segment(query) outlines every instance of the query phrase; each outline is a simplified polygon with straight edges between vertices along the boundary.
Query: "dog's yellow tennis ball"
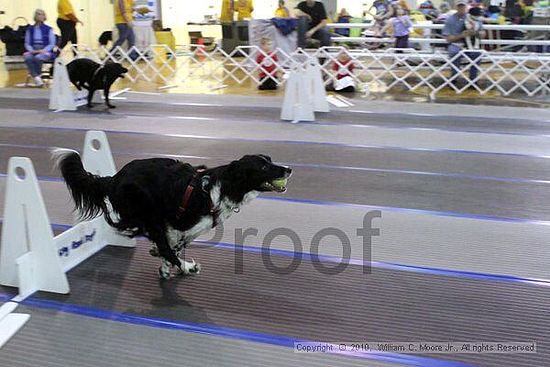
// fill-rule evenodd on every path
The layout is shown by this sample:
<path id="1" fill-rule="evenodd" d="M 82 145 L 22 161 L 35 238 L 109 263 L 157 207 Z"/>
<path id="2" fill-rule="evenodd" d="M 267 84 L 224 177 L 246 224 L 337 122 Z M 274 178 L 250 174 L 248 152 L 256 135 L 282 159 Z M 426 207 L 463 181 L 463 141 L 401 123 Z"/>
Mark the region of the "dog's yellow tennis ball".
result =
<path id="1" fill-rule="evenodd" d="M 277 188 L 280 189 L 285 187 L 288 181 L 286 178 L 280 178 L 282 179 L 277 179 L 272 181 L 271 184 Z"/>

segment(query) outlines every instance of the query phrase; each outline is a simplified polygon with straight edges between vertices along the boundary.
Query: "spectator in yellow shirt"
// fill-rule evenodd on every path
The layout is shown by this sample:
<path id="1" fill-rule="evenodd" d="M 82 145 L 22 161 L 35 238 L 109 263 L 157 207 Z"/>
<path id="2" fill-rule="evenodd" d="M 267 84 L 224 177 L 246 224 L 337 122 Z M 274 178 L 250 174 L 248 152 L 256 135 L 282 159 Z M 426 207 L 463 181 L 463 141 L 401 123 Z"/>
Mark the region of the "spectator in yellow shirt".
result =
<path id="1" fill-rule="evenodd" d="M 59 47 L 61 50 L 68 44 L 69 40 L 73 46 L 78 45 L 76 27 L 77 23 L 83 24 L 76 16 L 72 5 L 70 0 L 58 0 L 57 9 L 58 7 L 58 15 L 57 24 L 61 32 L 61 41 Z M 73 51 L 76 54 L 77 53 Z"/>
<path id="2" fill-rule="evenodd" d="M 252 13 L 254 9 L 253 4 L 253 0 L 234 0 L 235 11 L 238 13 L 238 20 L 241 21 L 245 19 L 249 19 L 252 18 Z"/>
<path id="3" fill-rule="evenodd" d="M 133 22 L 134 0 L 114 0 L 114 6 L 115 24 L 118 31 L 119 37 L 112 47 L 111 52 L 116 48 L 122 45 L 127 41 L 129 50 L 135 45 L 135 35 L 133 29 Z M 137 55 L 133 50 L 129 56 L 133 59 L 135 59 Z"/>
<path id="4" fill-rule="evenodd" d="M 234 0 L 223 0 L 222 5 L 220 20 L 222 22 L 232 22 L 234 19 Z"/>
<path id="5" fill-rule="evenodd" d="M 279 0 L 278 3 L 279 5 L 275 13 L 275 17 L 278 18 L 288 18 L 290 17 L 290 13 L 288 9 L 285 5 L 285 1 L 283 0 Z"/>

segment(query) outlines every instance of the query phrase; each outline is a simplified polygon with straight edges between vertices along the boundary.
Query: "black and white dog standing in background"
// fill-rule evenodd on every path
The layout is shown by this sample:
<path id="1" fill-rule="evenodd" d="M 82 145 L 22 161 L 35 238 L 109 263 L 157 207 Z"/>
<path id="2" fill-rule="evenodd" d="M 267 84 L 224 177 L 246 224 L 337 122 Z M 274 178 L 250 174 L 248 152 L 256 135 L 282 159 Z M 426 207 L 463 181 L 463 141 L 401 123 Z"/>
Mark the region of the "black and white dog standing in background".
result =
<path id="1" fill-rule="evenodd" d="M 188 262 L 180 258 L 180 252 L 197 237 L 213 228 L 254 198 L 261 192 L 285 192 L 287 179 L 291 174 L 291 168 L 273 164 L 270 157 L 263 155 L 247 155 L 226 165 L 213 168 L 197 167 L 173 159 L 159 158 L 135 160 L 127 164 L 113 177 L 100 177 L 85 171 L 79 154 L 73 150 L 57 149 L 52 152 L 82 219 L 90 219 L 103 213 L 108 223 L 122 233 L 130 237 L 142 235 L 151 240 L 155 245 L 162 262 L 159 272 L 161 278 L 169 278 L 171 265 L 177 267 L 179 274 L 191 274 L 200 272 L 200 265 L 194 261 Z M 112 209 L 118 218 L 116 222 L 110 215 L 106 199 L 111 203 Z"/>

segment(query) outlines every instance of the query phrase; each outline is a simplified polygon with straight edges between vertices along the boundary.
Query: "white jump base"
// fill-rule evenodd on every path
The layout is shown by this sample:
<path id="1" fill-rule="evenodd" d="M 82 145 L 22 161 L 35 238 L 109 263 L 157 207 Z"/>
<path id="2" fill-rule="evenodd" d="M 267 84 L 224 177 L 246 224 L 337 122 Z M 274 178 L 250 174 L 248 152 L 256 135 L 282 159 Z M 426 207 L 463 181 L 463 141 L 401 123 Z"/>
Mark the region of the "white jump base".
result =
<path id="1" fill-rule="evenodd" d="M 18 288 L 19 292 L 17 299 L 22 300 L 38 291 L 66 294 L 71 291 L 66 273 L 108 245 L 131 247 L 135 247 L 135 240 L 122 236 L 107 224 L 103 215 L 89 221 L 80 222 L 70 229 L 58 235 L 54 236 L 41 192 L 32 162 L 28 157 L 13 157 L 9 160 L 4 212 L 4 220 L 0 245 L 0 285 Z M 86 135 L 82 158 L 84 166 L 87 171 L 100 176 L 113 176 L 116 170 L 106 134 L 101 131 L 89 131 Z M 31 316 L 12 313 L 18 303 L 10 302 L 0 308 L 0 348 Z"/>

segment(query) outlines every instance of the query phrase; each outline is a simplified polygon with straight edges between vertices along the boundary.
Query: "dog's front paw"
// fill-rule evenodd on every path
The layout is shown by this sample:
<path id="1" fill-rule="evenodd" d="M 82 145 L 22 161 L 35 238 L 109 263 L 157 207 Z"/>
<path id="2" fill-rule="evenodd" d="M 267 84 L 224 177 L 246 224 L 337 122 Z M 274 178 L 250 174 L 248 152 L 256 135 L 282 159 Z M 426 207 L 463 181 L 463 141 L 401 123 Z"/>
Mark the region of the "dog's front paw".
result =
<path id="1" fill-rule="evenodd" d="M 93 105 L 91 104 L 87 104 L 88 109 L 89 108 L 93 108 Z"/>
<path id="2" fill-rule="evenodd" d="M 201 265 L 192 259 L 191 263 L 186 261 L 182 263 L 183 267 L 178 269 L 177 275 L 196 275 L 200 274 L 201 269 Z"/>
<path id="3" fill-rule="evenodd" d="M 106 106 L 110 109 L 115 109 L 116 107 L 116 106 L 109 104 Z"/>
<path id="4" fill-rule="evenodd" d="M 169 269 L 168 271 L 163 267 L 162 266 L 158 268 L 159 277 L 161 280 L 165 280 L 170 279 L 170 273 Z"/>
<path id="5" fill-rule="evenodd" d="M 194 266 L 189 270 L 189 274 L 200 274 L 201 270 L 201 264 L 199 263 L 194 263 Z"/>

